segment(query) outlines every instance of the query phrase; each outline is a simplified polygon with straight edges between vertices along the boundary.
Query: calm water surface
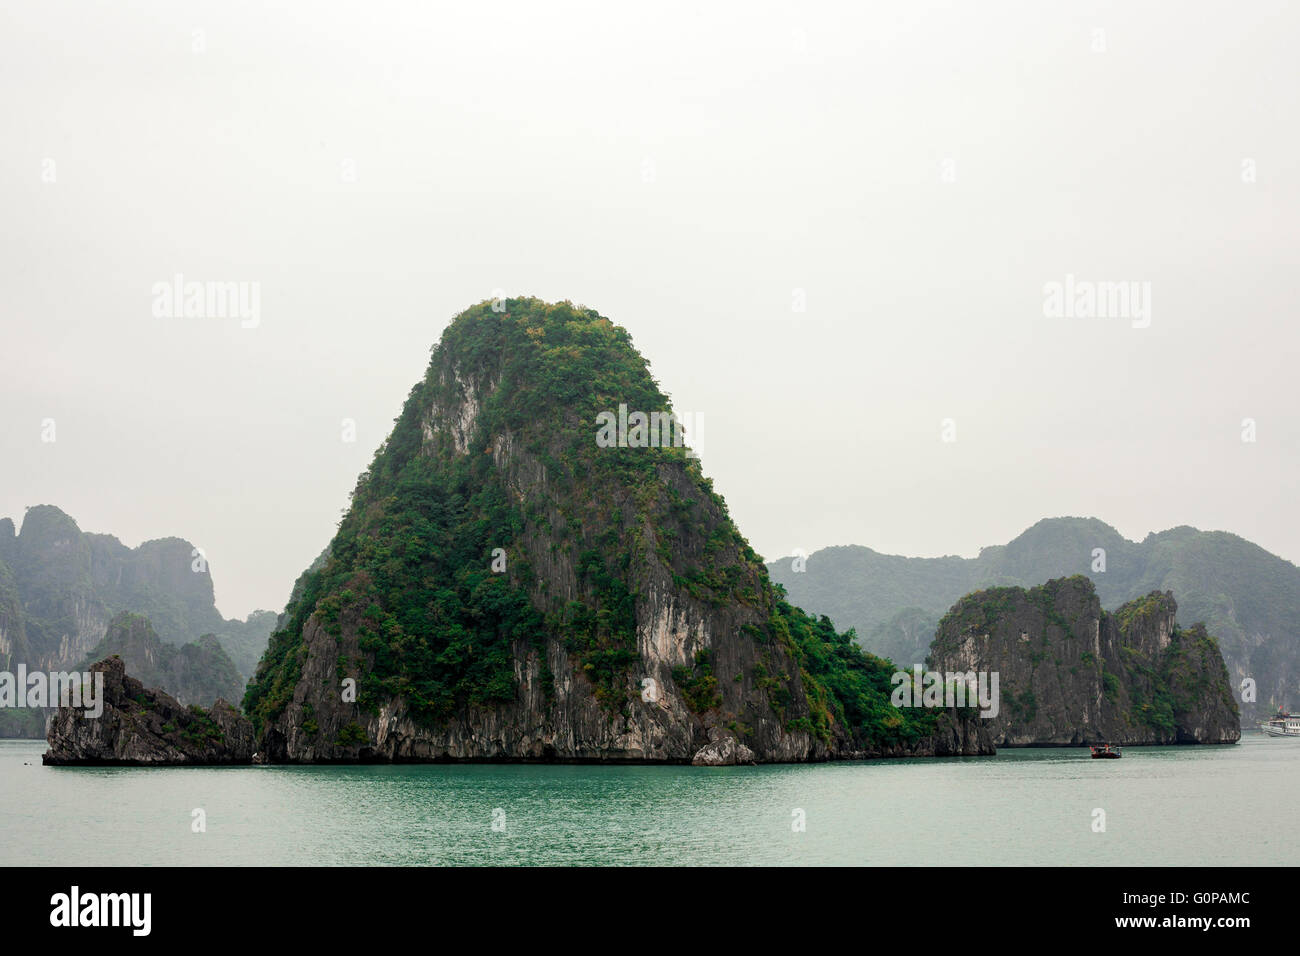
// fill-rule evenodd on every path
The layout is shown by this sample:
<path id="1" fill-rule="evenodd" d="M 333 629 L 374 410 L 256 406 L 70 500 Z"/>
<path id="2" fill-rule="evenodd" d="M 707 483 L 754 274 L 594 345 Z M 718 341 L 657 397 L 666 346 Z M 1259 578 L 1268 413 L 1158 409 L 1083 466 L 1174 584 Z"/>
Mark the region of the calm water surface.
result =
<path id="1" fill-rule="evenodd" d="M 408 864 L 773 864 L 962 865 L 1077 864 L 1164 865 L 1291 864 L 1300 861 L 1300 830 L 1291 805 L 1300 788 L 1300 742 L 1250 735 L 1234 747 L 1128 748 L 1120 761 L 1094 761 L 1081 749 L 1004 750 L 992 758 L 916 759 L 837 764 L 732 768 L 481 765 L 126 769 L 45 768 L 40 763 L 44 741 L 0 741 L 0 865 Z M 193 809 L 206 811 L 207 832 L 191 832 Z M 1094 807 L 1106 811 L 1106 832 L 1092 832 Z M 792 831 L 795 809 L 804 811 L 806 831 Z"/>

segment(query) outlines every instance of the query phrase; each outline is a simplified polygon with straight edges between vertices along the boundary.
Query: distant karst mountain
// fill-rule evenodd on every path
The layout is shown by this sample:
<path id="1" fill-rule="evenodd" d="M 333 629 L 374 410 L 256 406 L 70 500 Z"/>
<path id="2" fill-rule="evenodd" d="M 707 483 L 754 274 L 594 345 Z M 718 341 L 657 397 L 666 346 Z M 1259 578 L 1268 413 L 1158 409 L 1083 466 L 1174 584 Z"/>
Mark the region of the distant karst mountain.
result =
<path id="1" fill-rule="evenodd" d="M 1092 581 L 1080 574 L 1032 588 L 1004 587 L 978 591 L 963 598 L 941 619 L 928 666 L 941 673 L 989 672 L 999 674 L 1000 708 L 988 725 L 997 746 L 1073 745 L 1102 742 L 1137 745 L 1234 743 L 1240 736 L 1238 709 L 1219 648 L 1200 623 L 1184 629 L 1175 625 L 1176 602 L 1169 593 L 1154 592 L 1127 603 L 1112 613 L 1103 611 Z"/>
<path id="2" fill-rule="evenodd" d="M 93 663 L 112 656 L 120 657 L 128 673 L 147 687 L 159 689 L 174 697 L 180 704 L 210 707 L 219 699 L 238 701 L 242 696 L 246 682 L 218 640 L 212 635 L 202 635 L 196 642 L 179 645 L 163 643 L 145 616 L 123 611 L 111 620 L 105 637 L 76 670 L 84 672 Z"/>
<path id="3" fill-rule="evenodd" d="M 769 563 L 772 579 L 786 588 L 790 602 L 813 613 L 827 615 L 838 627 L 854 628 L 865 649 L 906 665 L 924 660 L 944 611 L 966 593 L 997 586 L 1036 586 L 1050 579 L 1080 574 L 1092 579 L 1103 606 L 1111 609 L 1153 591 L 1171 591 L 1177 602 L 1179 623 L 1203 621 L 1220 646 L 1239 700 L 1242 680 L 1254 679 L 1258 702 L 1240 704 L 1244 721 L 1281 706 L 1300 710 L 1300 568 L 1231 533 L 1202 531 L 1184 526 L 1149 535 L 1141 542 L 1128 541 L 1113 528 L 1096 518 L 1053 518 L 1040 521 L 1006 545 L 983 548 L 977 557 L 911 558 L 881 554 L 861 546 L 830 547 L 807 556 L 804 572 L 796 572 L 791 557 Z M 1101 555 L 1104 551 L 1104 570 L 1093 570 Z"/>
<path id="4" fill-rule="evenodd" d="M 696 461 L 677 442 L 669 403 L 625 331 L 589 308 L 511 298 L 500 312 L 485 302 L 452 320 L 384 445 L 356 486 L 350 507 L 325 555 L 301 577 L 243 702 L 259 732 L 261 758 L 273 761 L 503 759 L 734 763 L 893 755 L 992 752 L 979 721 L 948 711 L 895 709 L 889 703 L 891 664 L 862 653 L 847 637 L 783 601 Z"/>
<path id="5" fill-rule="evenodd" d="M 83 532 L 69 515 L 51 505 L 27 508 L 19 534 L 10 518 L 0 519 L 0 670 L 12 671 L 21 663 L 31 671 L 68 670 L 79 667 L 106 635 L 110 621 L 123 610 L 145 616 L 163 643 L 177 645 L 195 642 L 205 635 L 214 635 L 244 678 L 252 673 L 277 616 L 270 611 L 255 611 L 244 621 L 223 619 L 215 607 L 212 578 L 205 565 L 195 565 L 194 545 L 180 538 L 153 539 L 132 550 L 110 535 Z M 43 715 L 0 709 L 0 736 L 43 734 Z"/>

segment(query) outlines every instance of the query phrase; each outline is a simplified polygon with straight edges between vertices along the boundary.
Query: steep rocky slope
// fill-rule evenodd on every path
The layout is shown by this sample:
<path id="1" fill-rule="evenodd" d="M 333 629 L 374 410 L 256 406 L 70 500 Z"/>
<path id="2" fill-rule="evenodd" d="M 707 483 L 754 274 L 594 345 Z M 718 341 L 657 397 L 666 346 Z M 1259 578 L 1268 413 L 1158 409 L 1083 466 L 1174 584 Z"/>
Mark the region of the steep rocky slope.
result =
<path id="1" fill-rule="evenodd" d="M 524 299 L 472 308 L 452 321 L 390 435 L 359 484 L 322 565 L 303 575 L 244 702 L 260 729 L 265 759 L 280 761 L 491 759 L 692 761 L 707 763 L 816 760 L 858 756 L 990 752 L 983 726 L 963 715 L 890 707 L 890 663 L 863 654 L 825 619 L 812 619 L 783 600 L 695 460 L 668 438 L 662 447 L 638 447 L 637 413 L 669 413 L 669 405 L 625 331 L 591 310 Z M 601 447 L 597 417 L 625 406 L 627 447 Z"/>
<path id="2" fill-rule="evenodd" d="M 0 519 L 0 659 L 7 655 L 35 669 L 68 669 L 79 664 L 102 638 L 113 615 L 126 610 L 147 616 L 164 643 L 183 644 L 213 633 L 246 676 L 252 674 L 276 618 L 270 611 L 256 611 L 245 621 L 223 619 L 215 606 L 212 577 L 205 564 L 196 564 L 193 544 L 180 538 L 153 539 L 131 550 L 111 535 L 84 533 L 70 516 L 53 506 L 39 505 L 27 509 L 19 534 L 10 519 Z"/>
<path id="3" fill-rule="evenodd" d="M 768 565 L 773 579 L 787 588 L 792 602 L 814 613 L 827 615 L 841 628 L 854 628 L 865 649 L 905 665 L 924 659 L 936 623 L 949 606 L 965 593 L 995 586 L 1033 586 L 1052 578 L 1082 573 L 1093 580 L 1104 607 L 1112 609 L 1154 590 L 1174 592 L 1182 622 L 1203 621 L 1219 643 L 1246 721 L 1281 707 L 1300 708 L 1300 568 L 1233 534 L 1180 527 L 1149 535 L 1140 542 L 1128 541 L 1113 528 L 1094 518 L 1054 518 L 1042 520 L 1007 544 L 983 548 L 978 557 L 906 558 L 856 546 L 826 548 L 810 555 L 798 573 L 789 558 Z M 1243 702 L 1239 689 L 1247 677 L 1255 682 L 1258 703 Z"/>
<path id="4" fill-rule="evenodd" d="M 1176 604 L 1171 594 L 1156 592 L 1105 613 L 1093 585 L 1085 576 L 1074 576 L 1031 588 L 997 588 L 974 593 L 960 600 L 940 622 L 928 664 L 938 672 L 998 672 L 1001 698 L 1000 713 L 987 723 L 998 746 L 1079 744 L 1102 741 L 1125 744 L 1232 743 L 1240 737 L 1237 706 L 1217 644 L 1199 624 L 1186 629 L 1175 626 Z"/>
<path id="5" fill-rule="evenodd" d="M 254 737 L 252 725 L 226 702 L 219 700 L 209 711 L 195 706 L 186 707 L 162 691 L 147 689 L 139 681 L 127 676 L 121 658 L 111 657 L 91 666 L 90 673 L 104 675 L 103 714 L 93 718 L 72 707 L 60 707 L 51 721 L 48 736 L 50 748 L 42 758 L 46 765 L 104 764 L 109 765 L 178 765 L 247 764 L 254 756 Z"/>
<path id="6" fill-rule="evenodd" d="M 246 684 L 233 662 L 213 635 L 204 635 L 194 642 L 178 646 L 162 642 L 146 617 L 123 611 L 110 622 L 105 637 L 90 654 L 87 663 L 115 656 L 124 662 L 127 672 L 145 686 L 166 692 L 185 705 L 211 706 L 217 699 L 240 700 Z"/>

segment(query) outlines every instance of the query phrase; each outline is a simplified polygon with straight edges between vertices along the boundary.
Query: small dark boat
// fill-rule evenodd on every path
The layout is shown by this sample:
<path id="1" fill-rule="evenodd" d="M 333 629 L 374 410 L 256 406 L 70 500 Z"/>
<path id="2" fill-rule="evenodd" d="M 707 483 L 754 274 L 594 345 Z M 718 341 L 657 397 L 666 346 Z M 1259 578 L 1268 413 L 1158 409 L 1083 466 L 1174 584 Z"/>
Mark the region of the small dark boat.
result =
<path id="1" fill-rule="evenodd" d="M 1095 759 L 1118 759 L 1122 757 L 1122 750 L 1118 747 L 1113 747 L 1109 744 L 1090 745 L 1091 757 Z"/>

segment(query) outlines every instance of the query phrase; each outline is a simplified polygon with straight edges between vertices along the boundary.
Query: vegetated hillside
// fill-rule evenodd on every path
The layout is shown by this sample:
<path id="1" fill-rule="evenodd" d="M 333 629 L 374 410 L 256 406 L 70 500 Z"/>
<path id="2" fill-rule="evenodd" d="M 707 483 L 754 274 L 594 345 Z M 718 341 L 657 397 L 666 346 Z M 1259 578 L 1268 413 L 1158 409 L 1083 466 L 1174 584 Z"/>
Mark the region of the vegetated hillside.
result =
<path id="1" fill-rule="evenodd" d="M 969 720 L 931 711 L 900 711 L 889 704 L 891 664 L 861 652 L 851 638 L 785 602 L 695 460 L 669 439 L 662 447 L 602 447 L 597 440 L 599 415 L 626 406 L 632 430 L 638 413 L 669 413 L 670 405 L 625 331 L 589 308 L 512 298 L 500 312 L 483 303 L 455 318 L 434 350 L 427 374 L 412 390 L 392 433 L 359 483 L 323 563 L 303 575 L 244 700 L 262 736 L 262 752 L 271 760 L 543 759 L 688 761 L 803 760 L 877 754 L 987 751 Z M 348 700 L 349 680 L 356 680 L 360 696 Z"/>
<path id="2" fill-rule="evenodd" d="M 154 539 L 131 550 L 111 535 L 84 533 L 70 516 L 54 506 L 40 505 L 27 509 L 19 534 L 10 518 L 0 519 L 0 670 L 13 671 L 22 663 L 31 671 L 68 670 L 80 666 L 103 637 L 113 616 L 126 611 L 146 616 L 164 644 L 190 644 L 206 634 L 214 635 L 244 676 L 251 675 L 275 620 L 275 614 L 256 610 L 244 621 L 223 619 L 214 604 L 212 578 L 205 564 L 196 563 L 193 545 L 181 538 Z M 43 736 L 46 712 L 0 709 L 0 736 Z"/>
<path id="3" fill-rule="evenodd" d="M 76 670 L 85 671 L 91 664 L 111 656 L 121 657 L 127 672 L 147 687 L 165 691 L 183 705 L 197 704 L 203 707 L 211 707 L 217 699 L 236 702 L 242 697 L 245 683 L 234 663 L 213 635 L 204 635 L 192 643 L 173 645 L 162 642 L 146 617 L 124 611 L 111 621 L 104 637 Z"/>
<path id="4" fill-rule="evenodd" d="M 989 730 L 998 746 L 1061 745 L 1105 742 L 1121 744 L 1232 743 L 1240 737 L 1237 703 L 1217 644 L 1200 623 L 1184 628 L 1175 625 L 1176 602 L 1170 593 L 1154 592 L 1127 603 L 1112 613 L 1104 612 L 1090 579 L 1078 574 L 1033 588 L 1003 587 L 979 591 L 962 598 L 941 620 L 928 663 L 938 672 L 982 672 L 999 674 L 1000 712 L 989 720 Z"/>
<path id="5" fill-rule="evenodd" d="M 1217 639 L 1240 700 L 1241 681 L 1249 677 L 1256 682 L 1258 705 L 1242 703 L 1243 717 L 1249 721 L 1279 706 L 1300 709 L 1300 568 L 1235 535 L 1180 527 L 1149 535 L 1141 542 L 1131 542 L 1096 518 L 1055 518 L 1042 520 L 1006 545 L 984 548 L 977 557 L 909 558 L 881 554 L 859 546 L 826 548 L 809 556 L 804 573 L 793 573 L 790 558 L 770 563 L 771 576 L 787 588 L 791 601 L 813 613 L 827 615 L 840 627 L 853 627 L 868 650 L 906 664 L 923 660 L 943 611 L 964 594 L 994 586 L 1034 586 L 1052 578 L 1082 573 L 1093 581 L 1103 606 L 1111 609 L 1152 591 L 1171 591 L 1178 602 L 1180 622 L 1202 621 Z M 1105 550 L 1105 571 L 1093 570 L 1097 548 Z"/>

